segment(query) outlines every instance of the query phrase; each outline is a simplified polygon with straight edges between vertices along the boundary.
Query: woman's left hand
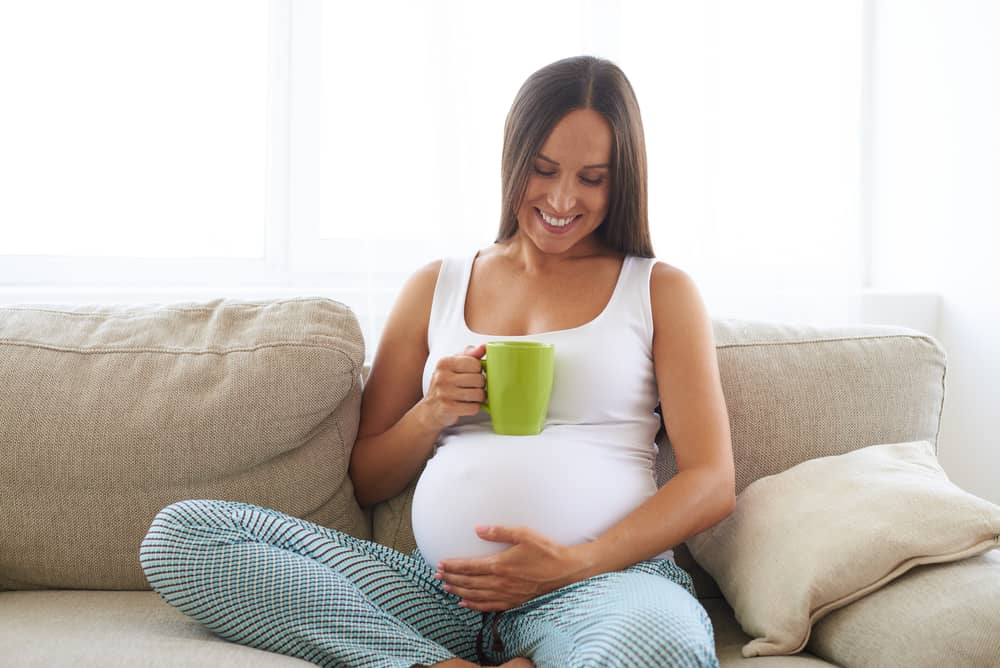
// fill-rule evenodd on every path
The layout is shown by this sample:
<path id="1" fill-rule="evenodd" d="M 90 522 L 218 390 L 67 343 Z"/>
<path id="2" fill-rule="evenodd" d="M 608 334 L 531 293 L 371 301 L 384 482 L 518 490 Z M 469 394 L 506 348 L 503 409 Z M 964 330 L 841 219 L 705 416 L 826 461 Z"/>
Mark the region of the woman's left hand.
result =
<path id="1" fill-rule="evenodd" d="M 525 527 L 477 527 L 477 536 L 488 541 L 510 543 L 511 547 L 493 556 L 471 559 L 446 559 L 438 564 L 435 578 L 443 580 L 445 590 L 462 598 L 459 605 L 481 611 L 499 611 L 511 609 L 533 598 L 585 578 L 588 565 L 580 546 L 565 546 L 550 540 L 538 532 Z"/>

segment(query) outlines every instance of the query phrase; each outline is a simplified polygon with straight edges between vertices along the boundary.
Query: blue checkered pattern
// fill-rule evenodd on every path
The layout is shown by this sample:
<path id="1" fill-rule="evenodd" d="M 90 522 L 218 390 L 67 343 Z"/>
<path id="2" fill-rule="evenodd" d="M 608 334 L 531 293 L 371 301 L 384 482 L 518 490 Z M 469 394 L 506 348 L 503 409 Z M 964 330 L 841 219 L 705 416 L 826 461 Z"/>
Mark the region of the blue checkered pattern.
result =
<path id="1" fill-rule="evenodd" d="M 482 613 L 457 606 L 459 598 L 443 590 L 419 552 L 410 555 L 272 510 L 244 503 L 213 500 L 187 500 L 170 505 L 157 515 L 140 547 L 140 561 L 151 586 L 164 600 L 226 640 L 301 658 L 322 666 L 389 668 L 431 665 L 457 656 L 486 666 L 527 655 L 539 668 L 588 666 L 655 667 L 717 666 L 711 621 L 695 598 L 690 576 L 670 561 L 648 560 L 619 572 L 603 574 L 557 590 L 502 613 Z"/>

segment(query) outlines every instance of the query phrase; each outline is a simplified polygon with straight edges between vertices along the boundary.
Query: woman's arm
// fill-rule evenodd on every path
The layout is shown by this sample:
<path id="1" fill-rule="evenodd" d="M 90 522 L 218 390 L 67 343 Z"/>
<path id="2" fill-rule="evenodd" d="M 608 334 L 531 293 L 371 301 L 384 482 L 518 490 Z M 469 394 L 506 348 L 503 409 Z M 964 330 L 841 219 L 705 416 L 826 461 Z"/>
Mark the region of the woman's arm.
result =
<path id="1" fill-rule="evenodd" d="M 721 521 L 733 511 L 735 500 L 735 475 L 728 413 L 723 395 L 711 322 L 696 285 L 685 272 L 662 263 L 656 263 L 651 275 L 651 296 L 654 326 L 653 356 L 663 415 L 679 471 L 657 493 L 594 541 L 580 546 L 587 568 L 584 576 L 616 570 L 652 557 Z"/>
<path id="2" fill-rule="evenodd" d="M 484 347 L 467 349 L 465 353 L 442 358 L 435 368 L 427 395 L 423 396 L 422 377 L 428 355 L 427 334 L 432 301 L 441 262 L 432 262 L 416 272 L 404 286 L 385 325 L 363 393 L 358 435 L 351 453 L 349 471 L 357 501 L 363 506 L 369 506 L 397 495 L 418 475 L 442 430 L 457 421 L 460 416 L 477 414 L 485 397 L 479 358 L 485 353 Z"/>
<path id="3" fill-rule="evenodd" d="M 418 405 L 422 395 L 422 372 L 428 353 L 426 337 L 430 308 L 440 263 L 436 262 L 421 268 L 405 284 L 384 327 L 363 392 L 358 435 L 351 454 L 349 472 L 359 505 L 368 506 L 398 494 L 415 477 L 429 456 L 439 432 L 426 419 L 425 410 Z"/>

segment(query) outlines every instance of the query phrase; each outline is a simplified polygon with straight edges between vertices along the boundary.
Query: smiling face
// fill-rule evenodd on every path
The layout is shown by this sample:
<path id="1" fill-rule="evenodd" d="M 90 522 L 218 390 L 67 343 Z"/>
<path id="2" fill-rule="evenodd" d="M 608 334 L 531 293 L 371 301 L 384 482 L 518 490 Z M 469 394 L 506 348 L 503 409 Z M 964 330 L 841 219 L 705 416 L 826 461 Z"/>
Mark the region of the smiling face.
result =
<path id="1" fill-rule="evenodd" d="M 564 116 L 555 126 L 538 153 L 534 156 L 524 196 L 517 213 L 518 233 L 529 239 L 540 250 L 547 253 L 563 253 L 583 241 L 587 245 L 596 242 L 593 233 L 606 217 L 610 198 L 610 169 L 612 142 L 612 129 L 602 115 L 590 109 L 577 109 Z"/>

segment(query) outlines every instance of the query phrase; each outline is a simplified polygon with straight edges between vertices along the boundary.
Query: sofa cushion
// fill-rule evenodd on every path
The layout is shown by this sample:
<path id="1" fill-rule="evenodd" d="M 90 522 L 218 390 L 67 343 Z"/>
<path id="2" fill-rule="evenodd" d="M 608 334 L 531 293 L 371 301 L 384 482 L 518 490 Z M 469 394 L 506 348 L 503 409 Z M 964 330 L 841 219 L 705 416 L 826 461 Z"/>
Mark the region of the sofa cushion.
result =
<path id="1" fill-rule="evenodd" d="M 961 560 L 1000 546 L 1000 506 L 963 491 L 949 481 L 936 460 L 929 442 L 875 445 L 842 455 L 813 459 L 781 473 L 755 481 L 738 496 L 734 512 L 721 522 L 686 541 L 694 557 L 716 580 L 745 632 L 756 637 L 742 649 L 744 657 L 795 653 L 805 648 L 811 625 L 825 615 L 880 588 L 917 565 Z"/>
<path id="2" fill-rule="evenodd" d="M 1000 551 L 995 550 L 957 562 L 919 566 L 881 589 L 832 613 L 817 623 L 812 632 L 808 647 L 812 651 L 845 668 L 898 665 L 910 668 L 937 668 L 941 666 L 960 666 L 964 668 L 994 668 L 1000 664 Z"/>
<path id="3" fill-rule="evenodd" d="M 22 306 L 0 308 L 0 385 L 5 391 L 0 407 L 0 490 L 0 589 L 46 588 L 148 589 L 138 561 L 139 544 L 158 509 L 186 498 L 221 498 L 266 506 L 365 538 L 370 537 L 368 519 L 355 502 L 346 469 L 357 428 L 364 349 L 359 324 L 349 308 L 325 298 L 240 302 L 220 300 L 199 304 L 88 307 Z"/>
<path id="4" fill-rule="evenodd" d="M 819 668 L 834 665 L 810 652 L 806 651 L 790 656 L 769 656 L 749 658 L 742 657 L 741 648 L 752 639 L 744 633 L 737 622 L 730 606 L 722 598 L 700 599 L 712 622 L 717 656 L 720 668 Z"/>
<path id="5" fill-rule="evenodd" d="M 21 591 L 0 593 L 0 645 L 3 649 L 0 664 L 21 667 L 72 666 L 76 668 L 174 668 L 178 666 L 210 666 L 214 668 L 303 668 L 314 665 L 301 659 L 236 644 L 215 636 L 201 625 L 169 606 L 155 592 L 127 591 L 64 591 Z"/>

